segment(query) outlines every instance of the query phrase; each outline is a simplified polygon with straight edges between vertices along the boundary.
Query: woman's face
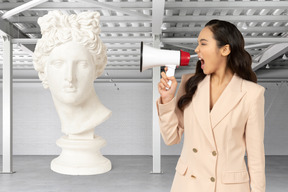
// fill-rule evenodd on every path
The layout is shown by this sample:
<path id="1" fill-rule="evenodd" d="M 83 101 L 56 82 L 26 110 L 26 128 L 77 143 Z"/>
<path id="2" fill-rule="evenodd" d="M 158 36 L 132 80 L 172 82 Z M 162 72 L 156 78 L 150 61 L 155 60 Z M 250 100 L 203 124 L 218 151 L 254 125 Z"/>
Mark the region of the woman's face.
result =
<path id="1" fill-rule="evenodd" d="M 218 49 L 220 48 L 217 47 L 217 43 L 213 36 L 213 34 L 209 27 L 204 27 L 206 28 L 203 28 L 198 37 L 198 45 L 195 50 L 198 56 L 199 60 L 201 60 L 201 67 L 203 70 L 204 74 L 209 74 L 213 73 L 219 69 L 226 66 L 227 57 L 228 56 L 223 54 L 223 48 Z"/>

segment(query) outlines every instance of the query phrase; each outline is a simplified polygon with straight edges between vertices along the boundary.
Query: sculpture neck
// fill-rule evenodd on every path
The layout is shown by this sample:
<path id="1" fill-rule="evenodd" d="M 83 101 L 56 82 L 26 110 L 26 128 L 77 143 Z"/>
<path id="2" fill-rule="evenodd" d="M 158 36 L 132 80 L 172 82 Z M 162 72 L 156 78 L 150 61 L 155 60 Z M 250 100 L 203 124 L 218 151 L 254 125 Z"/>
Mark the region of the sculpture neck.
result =
<path id="1" fill-rule="evenodd" d="M 111 116 L 112 112 L 101 103 L 94 90 L 91 94 L 85 102 L 78 105 L 68 104 L 62 103 L 53 98 L 55 106 L 61 122 L 61 126 L 62 132 L 68 135 L 87 135 L 87 132 L 89 132 L 89 137 L 94 137 L 94 128 L 98 125 L 106 120 Z"/>

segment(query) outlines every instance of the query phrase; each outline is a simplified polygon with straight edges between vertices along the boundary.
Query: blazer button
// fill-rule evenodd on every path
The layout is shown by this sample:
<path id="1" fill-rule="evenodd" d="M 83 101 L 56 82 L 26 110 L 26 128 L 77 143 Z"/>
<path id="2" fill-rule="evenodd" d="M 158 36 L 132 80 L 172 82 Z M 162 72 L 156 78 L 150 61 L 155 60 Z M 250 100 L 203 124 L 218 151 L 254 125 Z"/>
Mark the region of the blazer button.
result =
<path id="1" fill-rule="evenodd" d="M 209 179 L 213 182 L 215 182 L 215 178 L 213 177 L 212 177 Z"/>
<path id="2" fill-rule="evenodd" d="M 212 154 L 214 156 L 216 156 L 217 152 L 216 154 L 216 151 L 213 151 Z"/>
<path id="3" fill-rule="evenodd" d="M 195 148 L 193 148 L 193 152 L 197 153 L 195 152 L 199 151 Z"/>

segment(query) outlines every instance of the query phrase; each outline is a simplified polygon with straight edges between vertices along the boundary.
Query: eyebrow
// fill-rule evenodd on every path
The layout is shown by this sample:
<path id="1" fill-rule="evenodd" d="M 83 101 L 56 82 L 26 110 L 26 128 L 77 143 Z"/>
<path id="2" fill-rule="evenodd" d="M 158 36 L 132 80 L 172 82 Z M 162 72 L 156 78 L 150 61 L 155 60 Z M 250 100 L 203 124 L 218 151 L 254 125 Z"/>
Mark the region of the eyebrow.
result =
<path id="1" fill-rule="evenodd" d="M 200 39 L 199 43 L 200 42 L 203 41 L 207 41 L 208 43 L 208 40 L 204 39 Z"/>

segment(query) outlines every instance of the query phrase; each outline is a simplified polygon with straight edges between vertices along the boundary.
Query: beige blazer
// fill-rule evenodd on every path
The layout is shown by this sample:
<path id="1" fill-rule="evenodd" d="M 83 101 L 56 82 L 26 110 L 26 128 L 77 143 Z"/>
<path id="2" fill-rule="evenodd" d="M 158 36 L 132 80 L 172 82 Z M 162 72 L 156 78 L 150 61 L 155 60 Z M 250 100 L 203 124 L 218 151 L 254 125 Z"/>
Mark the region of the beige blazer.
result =
<path id="1" fill-rule="evenodd" d="M 159 118 L 160 127 L 163 140 L 168 145 L 178 144 L 181 140 L 184 131 L 184 141 L 182 151 L 177 164 L 174 179 L 171 190 L 173 192 L 265 192 L 266 182 L 265 173 L 264 132 L 265 121 L 264 120 L 264 96 L 265 88 L 262 86 L 247 80 L 243 79 L 234 73 L 233 77 L 216 102 L 210 113 L 210 75 L 206 75 L 204 79 L 200 82 L 192 100 L 182 113 L 177 106 L 177 102 L 185 91 L 184 87 L 186 82 L 193 74 L 187 74 L 183 75 L 176 95 L 170 102 L 163 104 L 160 103 L 160 97 L 156 102 Z M 244 158 L 245 150 L 248 158 L 248 167 L 246 167 L 246 163 Z"/>

